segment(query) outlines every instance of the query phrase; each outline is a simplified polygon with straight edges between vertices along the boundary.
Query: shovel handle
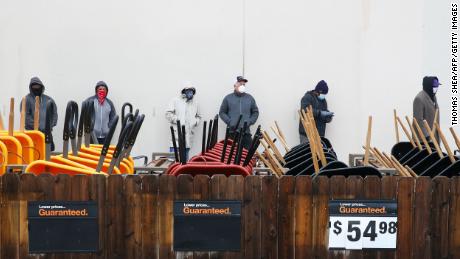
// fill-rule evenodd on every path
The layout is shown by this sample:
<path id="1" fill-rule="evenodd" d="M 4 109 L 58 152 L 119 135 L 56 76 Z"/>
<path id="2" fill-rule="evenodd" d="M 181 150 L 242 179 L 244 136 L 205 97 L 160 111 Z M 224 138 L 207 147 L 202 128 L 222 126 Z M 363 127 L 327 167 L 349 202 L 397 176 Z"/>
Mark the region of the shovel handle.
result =
<path id="1" fill-rule="evenodd" d="M 372 130 L 372 116 L 369 116 L 368 119 L 368 124 L 366 140 L 366 147 L 364 159 L 364 164 L 365 166 L 369 165 L 369 161 L 370 147 L 371 138 Z"/>
<path id="2" fill-rule="evenodd" d="M 23 132 L 24 132 L 25 128 L 25 122 L 26 106 L 26 99 L 27 98 L 23 97 L 21 102 L 21 106 L 20 121 L 20 131 Z"/>
<path id="3" fill-rule="evenodd" d="M 40 112 L 40 99 L 37 95 L 35 98 L 34 121 L 34 129 L 36 132 L 39 128 Z"/>
<path id="4" fill-rule="evenodd" d="M 460 140 L 456 133 L 452 127 L 449 128 L 449 129 L 455 141 L 457 147 L 460 151 Z"/>
<path id="5" fill-rule="evenodd" d="M 399 131 L 397 119 L 397 113 L 396 109 L 393 110 L 394 118 L 394 125 L 395 129 L 396 143 L 399 143 L 400 141 L 399 135 Z"/>
<path id="6" fill-rule="evenodd" d="M 418 123 L 416 118 L 414 116 L 413 120 L 414 124 L 415 125 L 418 132 L 429 154 L 432 154 L 432 150 L 425 136 L 424 135 L 422 130 Z"/>
<path id="7" fill-rule="evenodd" d="M 414 148 L 415 146 L 416 148 L 416 143 L 415 145 L 414 141 L 410 135 L 408 131 L 404 125 L 401 121 L 399 117 L 396 117 L 397 120 L 404 132 L 406 136 Z"/>
<path id="8" fill-rule="evenodd" d="M 409 117 L 407 116 L 405 116 L 405 118 L 410 128 L 412 133 L 412 137 L 417 145 L 418 149 L 420 150 L 424 149 L 423 148 L 418 137 L 414 127 L 413 124 L 412 122 L 411 124 Z"/>
<path id="9" fill-rule="evenodd" d="M 445 137 L 445 136 L 441 130 L 441 129 L 438 123 L 436 121 L 434 124 L 434 128 L 437 129 L 438 133 L 445 148 L 448 154 L 450 160 L 453 164 L 456 161 L 454 157 L 454 155 Z"/>
<path id="10" fill-rule="evenodd" d="M 429 125 L 426 120 L 423 120 L 424 126 L 427 131 L 428 132 L 433 143 L 438 154 L 440 158 L 443 158 L 444 156 L 438 142 L 435 137 L 432 130 L 431 129 Z"/>

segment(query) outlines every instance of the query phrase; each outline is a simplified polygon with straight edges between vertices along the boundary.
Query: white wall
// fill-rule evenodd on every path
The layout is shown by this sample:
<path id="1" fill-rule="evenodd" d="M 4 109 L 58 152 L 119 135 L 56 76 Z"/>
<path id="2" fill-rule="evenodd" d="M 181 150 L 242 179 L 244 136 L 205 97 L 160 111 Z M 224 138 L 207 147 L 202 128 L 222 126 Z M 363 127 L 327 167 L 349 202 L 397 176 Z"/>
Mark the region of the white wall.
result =
<path id="1" fill-rule="evenodd" d="M 109 96 L 119 108 L 128 100 L 147 115 L 133 154 L 145 154 L 168 149 L 169 129 L 163 115 L 169 99 L 180 91 L 182 81 L 190 80 L 197 85 L 197 95 L 205 118 L 209 119 L 217 112 L 223 96 L 232 91 L 233 78 L 243 73 L 243 49 L 245 75 L 249 78 L 248 91 L 255 96 L 261 112 L 258 123 L 267 128 L 277 119 L 288 138 L 289 144 L 295 145 L 298 141 L 296 112 L 302 95 L 323 78 L 330 85 L 329 106 L 337 115 L 327 129 L 327 133 L 341 159 L 346 161 L 349 153 L 360 152 L 364 142 L 368 115 L 374 115 L 373 145 L 389 151 L 395 141 L 392 120 L 392 111 L 395 107 L 400 114 L 411 114 L 413 98 L 421 88 L 423 75 L 438 75 L 444 88 L 448 88 L 449 66 L 449 3 L 435 0 L 385 0 L 324 0 L 320 1 L 290 0 L 226 0 L 161 0 L 111 1 L 0 0 L 0 107 L 3 116 L 7 115 L 8 98 L 12 96 L 19 98 L 25 94 L 30 77 L 37 75 L 45 82 L 47 94 L 53 96 L 59 108 L 61 118 L 54 137 L 61 138 L 61 125 L 66 102 L 71 99 L 81 101 L 93 93 L 97 80 L 104 80 L 110 85 Z M 442 88 L 438 96 L 441 108 L 441 121 L 446 132 L 449 125 L 449 92 Z M 194 153 L 200 149 L 201 126 L 196 134 Z"/>

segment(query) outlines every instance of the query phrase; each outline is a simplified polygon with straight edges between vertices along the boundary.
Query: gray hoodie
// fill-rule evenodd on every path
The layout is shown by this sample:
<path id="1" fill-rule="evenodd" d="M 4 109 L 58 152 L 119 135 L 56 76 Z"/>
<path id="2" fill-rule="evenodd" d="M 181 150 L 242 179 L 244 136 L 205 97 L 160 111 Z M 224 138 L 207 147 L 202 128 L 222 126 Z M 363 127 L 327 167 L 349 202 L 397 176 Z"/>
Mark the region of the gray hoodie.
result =
<path id="1" fill-rule="evenodd" d="M 89 102 L 94 104 L 95 119 L 94 128 L 93 130 L 97 138 L 105 138 L 109 131 L 109 125 L 115 116 L 116 115 L 116 111 L 112 101 L 106 98 L 102 105 L 100 104 L 96 95 L 86 99 L 85 102 Z"/>
<path id="2" fill-rule="evenodd" d="M 255 124 L 257 120 L 259 115 L 259 111 L 255 100 L 250 94 L 246 93 L 237 93 L 235 92 L 228 95 L 224 98 L 220 108 L 219 115 L 222 120 L 229 126 L 231 131 L 235 131 L 236 124 L 240 115 L 243 115 L 242 119 L 240 123 L 240 129 L 244 124 L 244 122 L 248 122 L 248 126 Z M 246 132 L 249 133 L 250 131 L 249 126 Z"/>

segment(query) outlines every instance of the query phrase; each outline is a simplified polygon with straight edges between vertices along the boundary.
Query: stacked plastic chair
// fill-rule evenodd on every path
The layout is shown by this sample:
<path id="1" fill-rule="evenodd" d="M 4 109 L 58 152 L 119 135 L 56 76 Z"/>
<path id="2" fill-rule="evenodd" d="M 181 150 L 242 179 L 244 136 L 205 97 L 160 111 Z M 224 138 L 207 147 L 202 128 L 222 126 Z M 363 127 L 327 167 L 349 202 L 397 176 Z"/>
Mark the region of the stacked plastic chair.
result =
<path id="1" fill-rule="evenodd" d="M 227 176 L 234 175 L 238 175 L 247 176 L 252 174 L 255 163 L 254 155 L 260 143 L 261 134 L 260 133 L 260 125 L 252 139 L 249 149 L 245 149 L 242 144 L 243 137 L 247 129 L 248 125 L 245 123 L 243 127 L 239 128 L 237 123 L 238 129 L 234 135 L 230 136 L 230 130 L 227 126 L 225 140 L 217 141 L 218 135 L 218 116 L 209 122 L 208 134 L 206 134 L 207 123 L 204 122 L 203 130 L 202 149 L 201 153 L 193 157 L 188 161 L 186 161 L 186 154 L 185 127 L 177 120 L 178 148 L 176 145 L 176 140 L 173 126 L 170 127 L 172 137 L 176 162 L 169 167 L 166 173 L 172 175 L 189 174 L 194 176 L 199 174 L 203 174 L 211 176 L 217 174 L 223 174 Z"/>

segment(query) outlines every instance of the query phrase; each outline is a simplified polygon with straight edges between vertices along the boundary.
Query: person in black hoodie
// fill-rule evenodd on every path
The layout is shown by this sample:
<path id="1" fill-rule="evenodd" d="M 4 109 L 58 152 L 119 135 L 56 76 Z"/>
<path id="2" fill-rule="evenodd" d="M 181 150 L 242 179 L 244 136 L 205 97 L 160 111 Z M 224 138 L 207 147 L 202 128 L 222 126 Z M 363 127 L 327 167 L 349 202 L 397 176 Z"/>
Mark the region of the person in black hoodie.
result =
<path id="1" fill-rule="evenodd" d="M 434 76 L 424 76 L 422 84 L 424 89 L 418 93 L 415 98 L 413 102 L 413 116 L 417 121 L 420 125 L 422 129 L 424 135 L 429 139 L 429 134 L 426 130 L 425 127 L 421 126 L 423 123 L 423 120 L 426 120 L 431 127 L 433 126 L 436 110 L 439 108 L 436 97 L 436 93 L 440 85 L 438 78 Z M 440 115 L 437 118 L 438 125 L 440 121 Z M 436 137 L 439 142 L 439 137 L 436 133 Z"/>
<path id="2" fill-rule="evenodd" d="M 37 96 L 40 98 L 39 119 L 39 128 L 38 128 L 41 132 L 45 132 L 46 107 L 47 103 L 51 102 L 53 107 L 52 126 L 53 127 L 57 125 L 58 116 L 57 111 L 57 107 L 54 100 L 49 96 L 44 94 L 45 87 L 41 80 L 37 77 L 33 77 L 30 81 L 29 86 L 29 93 L 25 97 L 26 102 L 25 121 L 25 130 L 34 130 L 35 99 Z M 51 144 L 51 150 L 54 151 L 54 140 Z M 22 100 L 20 108 L 22 110 Z"/>
<path id="3" fill-rule="evenodd" d="M 317 84 L 314 90 L 309 91 L 302 97 L 301 102 L 301 109 L 305 110 L 310 106 L 312 106 L 314 118 L 316 123 L 316 126 L 320 136 L 325 137 L 326 123 L 331 122 L 334 115 L 334 113 L 329 111 L 327 106 L 327 102 L 325 98 L 328 93 L 328 85 L 324 80 L 320 80 Z M 304 143 L 308 142 L 305 130 L 301 122 L 299 120 L 299 129 L 300 143 Z"/>

